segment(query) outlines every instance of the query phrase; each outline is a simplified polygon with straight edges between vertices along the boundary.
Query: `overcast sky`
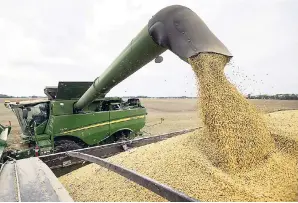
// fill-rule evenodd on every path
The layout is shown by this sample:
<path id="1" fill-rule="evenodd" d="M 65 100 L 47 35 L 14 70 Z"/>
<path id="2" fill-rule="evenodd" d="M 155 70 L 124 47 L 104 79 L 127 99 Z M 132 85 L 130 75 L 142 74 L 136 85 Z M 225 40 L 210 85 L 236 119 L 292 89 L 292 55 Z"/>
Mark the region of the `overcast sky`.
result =
<path id="1" fill-rule="evenodd" d="M 292 0 L 252 0 L 248 1 L 234 0 L 180 0 L 164 0 L 152 1 L 126 0 L 70 1 L 64 0 L 58 1 L 48 0 L 24 1 L 0 0 L 0 93 L 18 96 L 43 95 L 44 86 L 56 86 L 59 81 L 92 81 L 104 71 L 108 66 L 148 22 L 151 17 L 158 11 L 167 5 L 178 4 L 189 7 L 199 15 L 217 37 L 225 44 L 234 56 L 233 65 L 226 67 L 226 73 L 229 79 L 245 94 L 250 93 L 256 94 L 263 93 L 271 94 L 280 93 L 298 93 L 298 1 Z M 109 95 L 123 96 L 129 95 L 166 96 L 196 96 L 196 91 L 194 75 L 189 65 L 182 61 L 170 51 L 163 53 L 164 61 L 158 65 L 152 62 L 121 83 L 111 91 Z"/>

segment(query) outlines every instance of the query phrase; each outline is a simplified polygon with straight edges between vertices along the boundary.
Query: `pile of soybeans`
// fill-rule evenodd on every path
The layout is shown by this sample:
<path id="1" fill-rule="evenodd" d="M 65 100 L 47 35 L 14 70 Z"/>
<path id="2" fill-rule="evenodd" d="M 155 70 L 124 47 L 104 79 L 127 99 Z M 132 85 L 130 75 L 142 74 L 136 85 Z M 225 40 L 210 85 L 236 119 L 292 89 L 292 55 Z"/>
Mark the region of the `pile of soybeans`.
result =
<path id="1" fill-rule="evenodd" d="M 195 132 L 182 135 L 160 142 L 133 149 L 109 158 L 109 161 L 133 170 L 170 186 L 200 201 L 290 201 L 297 200 L 298 190 L 298 131 L 289 134 L 286 129 L 287 122 L 278 121 L 278 123 L 271 122 L 274 113 L 266 116 L 258 112 L 255 107 L 250 104 L 225 77 L 224 68 L 229 61 L 228 57 L 222 55 L 210 53 L 205 53 L 189 59 L 198 81 L 199 106 L 200 116 L 204 124 L 204 128 Z M 70 173 L 59 178 L 75 201 L 167 201 L 153 193 L 113 172 L 94 164 L 91 164 Z M 276 130 L 276 125 L 285 127 Z"/>

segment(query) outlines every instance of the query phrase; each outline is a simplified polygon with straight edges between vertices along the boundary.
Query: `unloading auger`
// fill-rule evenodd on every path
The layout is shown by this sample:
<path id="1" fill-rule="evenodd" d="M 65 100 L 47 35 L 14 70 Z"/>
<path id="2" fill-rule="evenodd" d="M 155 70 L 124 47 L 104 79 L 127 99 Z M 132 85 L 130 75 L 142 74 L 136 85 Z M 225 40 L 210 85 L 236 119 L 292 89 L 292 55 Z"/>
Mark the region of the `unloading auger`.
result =
<path id="1" fill-rule="evenodd" d="M 178 57 L 187 62 L 187 58 L 189 58 L 203 52 L 211 52 L 221 54 L 228 56 L 232 56 L 228 49 L 225 46 L 210 30 L 197 14 L 190 9 L 186 7 L 178 5 L 174 5 L 165 8 L 156 13 L 148 23 L 134 39 L 129 44 L 107 69 L 100 77 L 96 78 L 92 85 L 73 106 L 77 110 L 83 109 L 86 106 L 99 97 L 104 97 L 112 88 L 131 75 L 164 52 L 168 49 L 178 56 Z"/>

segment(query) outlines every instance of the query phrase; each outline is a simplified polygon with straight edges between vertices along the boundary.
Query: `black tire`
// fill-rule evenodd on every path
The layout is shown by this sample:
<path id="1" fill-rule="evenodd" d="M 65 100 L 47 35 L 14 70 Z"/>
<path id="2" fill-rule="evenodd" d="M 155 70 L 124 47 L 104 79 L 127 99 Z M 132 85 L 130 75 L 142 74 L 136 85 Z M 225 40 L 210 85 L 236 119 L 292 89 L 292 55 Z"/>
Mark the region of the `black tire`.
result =
<path id="1" fill-rule="evenodd" d="M 117 133 L 112 135 L 106 139 L 104 141 L 100 142 L 100 145 L 110 144 L 113 143 L 127 141 L 129 140 L 129 135 L 133 132 L 129 131 L 120 131 L 122 132 L 117 132 Z"/>
<path id="2" fill-rule="evenodd" d="M 114 138 L 114 142 L 119 142 L 128 141 L 129 139 L 129 137 L 132 132 L 128 131 L 123 131 L 120 133 L 116 134 Z"/>
<path id="3" fill-rule="evenodd" d="M 74 150 L 83 148 L 83 147 L 74 141 L 70 140 L 58 140 L 56 141 L 55 142 L 55 152 L 62 152 Z"/>

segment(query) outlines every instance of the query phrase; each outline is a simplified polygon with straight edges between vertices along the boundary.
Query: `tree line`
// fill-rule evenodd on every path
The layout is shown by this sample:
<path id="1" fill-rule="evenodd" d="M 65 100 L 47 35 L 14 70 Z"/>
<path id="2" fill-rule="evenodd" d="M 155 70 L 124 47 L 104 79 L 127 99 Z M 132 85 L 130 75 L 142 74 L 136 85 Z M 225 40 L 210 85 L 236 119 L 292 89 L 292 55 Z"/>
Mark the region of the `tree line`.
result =
<path id="1" fill-rule="evenodd" d="M 45 96 L 34 96 L 36 95 L 30 96 L 17 96 L 17 97 L 4 94 L 0 94 L 0 98 L 42 98 Z"/>
<path id="2" fill-rule="evenodd" d="M 281 94 L 269 95 L 265 94 L 259 95 L 250 95 L 250 94 L 246 97 L 249 99 L 268 99 L 285 100 L 298 100 L 298 94 Z"/>

